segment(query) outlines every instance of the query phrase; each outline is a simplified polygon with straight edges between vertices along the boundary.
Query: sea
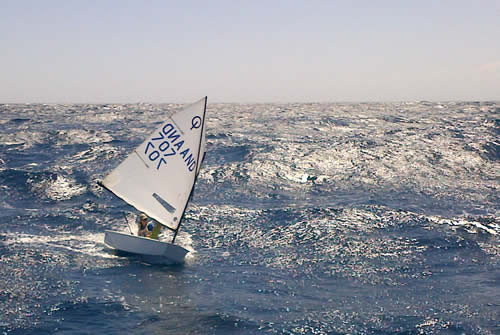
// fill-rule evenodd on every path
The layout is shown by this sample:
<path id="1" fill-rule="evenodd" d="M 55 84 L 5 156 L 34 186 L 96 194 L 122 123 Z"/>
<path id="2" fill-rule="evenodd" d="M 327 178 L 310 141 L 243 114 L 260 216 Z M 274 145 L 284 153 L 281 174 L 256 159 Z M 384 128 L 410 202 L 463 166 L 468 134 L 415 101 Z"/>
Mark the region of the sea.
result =
<path id="1" fill-rule="evenodd" d="M 120 254 L 103 244 L 105 229 L 128 231 L 125 216 L 133 220 L 138 213 L 133 207 L 96 185 L 137 147 L 168 115 L 183 108 L 181 104 L 0 104 L 0 334 L 433 334 L 500 334 L 500 102 L 303 103 L 269 104 L 212 103 L 209 98 L 207 110 L 207 154 L 176 242 L 190 251 L 183 265 L 158 264 L 136 256 Z M 170 232 L 163 232 L 161 239 L 170 240 Z"/>

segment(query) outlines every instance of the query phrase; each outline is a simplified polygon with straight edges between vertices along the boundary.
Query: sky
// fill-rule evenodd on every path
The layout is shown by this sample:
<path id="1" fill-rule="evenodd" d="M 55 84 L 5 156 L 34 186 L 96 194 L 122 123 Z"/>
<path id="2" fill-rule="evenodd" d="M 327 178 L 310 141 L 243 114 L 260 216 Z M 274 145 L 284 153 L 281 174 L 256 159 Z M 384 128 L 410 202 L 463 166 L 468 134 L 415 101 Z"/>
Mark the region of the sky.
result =
<path id="1" fill-rule="evenodd" d="M 500 0 L 409 1 L 399 0 L 360 1 L 310 0 L 154 1 L 71 0 L 51 1 L 0 0 L 0 103 L 84 103 L 191 102 L 207 95 L 212 102 L 328 102 L 500 100 Z"/>

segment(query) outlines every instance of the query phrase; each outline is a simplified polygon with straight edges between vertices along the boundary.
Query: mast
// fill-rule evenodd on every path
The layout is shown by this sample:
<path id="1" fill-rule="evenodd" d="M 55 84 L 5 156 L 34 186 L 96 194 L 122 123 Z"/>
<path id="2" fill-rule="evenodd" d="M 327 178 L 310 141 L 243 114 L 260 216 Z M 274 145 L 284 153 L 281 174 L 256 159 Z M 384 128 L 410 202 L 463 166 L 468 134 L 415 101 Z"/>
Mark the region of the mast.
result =
<path id="1" fill-rule="evenodd" d="M 203 116 L 203 118 L 200 135 L 200 139 L 198 145 L 198 153 L 197 158 L 194 178 L 192 187 L 188 198 L 185 205 L 177 227 L 174 231 L 174 235 L 171 243 L 174 243 L 179 230 L 186 211 L 188 205 L 193 195 L 194 190 L 198 176 L 199 172 L 198 168 L 201 167 L 202 162 L 203 162 L 205 157 L 205 152 L 201 161 L 200 162 L 201 145 L 203 140 L 205 120 L 207 100 L 207 97 L 205 97 Z"/>

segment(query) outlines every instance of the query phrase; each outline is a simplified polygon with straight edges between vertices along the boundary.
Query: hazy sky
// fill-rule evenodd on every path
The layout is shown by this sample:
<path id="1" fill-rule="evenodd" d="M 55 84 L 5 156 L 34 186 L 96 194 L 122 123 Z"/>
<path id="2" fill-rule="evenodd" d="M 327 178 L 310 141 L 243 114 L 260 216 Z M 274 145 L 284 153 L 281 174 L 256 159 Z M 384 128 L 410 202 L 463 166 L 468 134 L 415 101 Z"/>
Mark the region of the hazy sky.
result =
<path id="1" fill-rule="evenodd" d="M 288 102 L 442 100 L 500 100 L 500 1 L 467 0 L 437 1 L 335 1 L 295 0 L 203 1 L 88 1 L 46 1 L 0 0 L 0 102 L 192 102 L 208 94 L 211 102 Z"/>

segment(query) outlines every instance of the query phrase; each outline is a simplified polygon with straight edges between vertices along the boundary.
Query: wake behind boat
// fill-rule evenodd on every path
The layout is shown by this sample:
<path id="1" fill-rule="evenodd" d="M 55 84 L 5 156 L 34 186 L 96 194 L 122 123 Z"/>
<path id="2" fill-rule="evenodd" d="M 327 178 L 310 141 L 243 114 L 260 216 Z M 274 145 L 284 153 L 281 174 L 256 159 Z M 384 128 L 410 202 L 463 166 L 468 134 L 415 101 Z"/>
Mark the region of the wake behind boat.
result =
<path id="1" fill-rule="evenodd" d="M 192 195 L 205 153 L 205 117 L 207 96 L 197 102 L 172 115 L 141 144 L 116 168 L 99 184 L 140 211 L 145 213 L 160 224 L 173 232 L 172 243 L 157 240 L 158 231 L 153 231 L 152 239 L 125 233 L 106 230 L 104 242 L 109 246 L 118 250 L 148 256 L 163 257 L 174 263 L 182 263 L 188 251 L 180 246 L 174 244 L 189 201 Z"/>

